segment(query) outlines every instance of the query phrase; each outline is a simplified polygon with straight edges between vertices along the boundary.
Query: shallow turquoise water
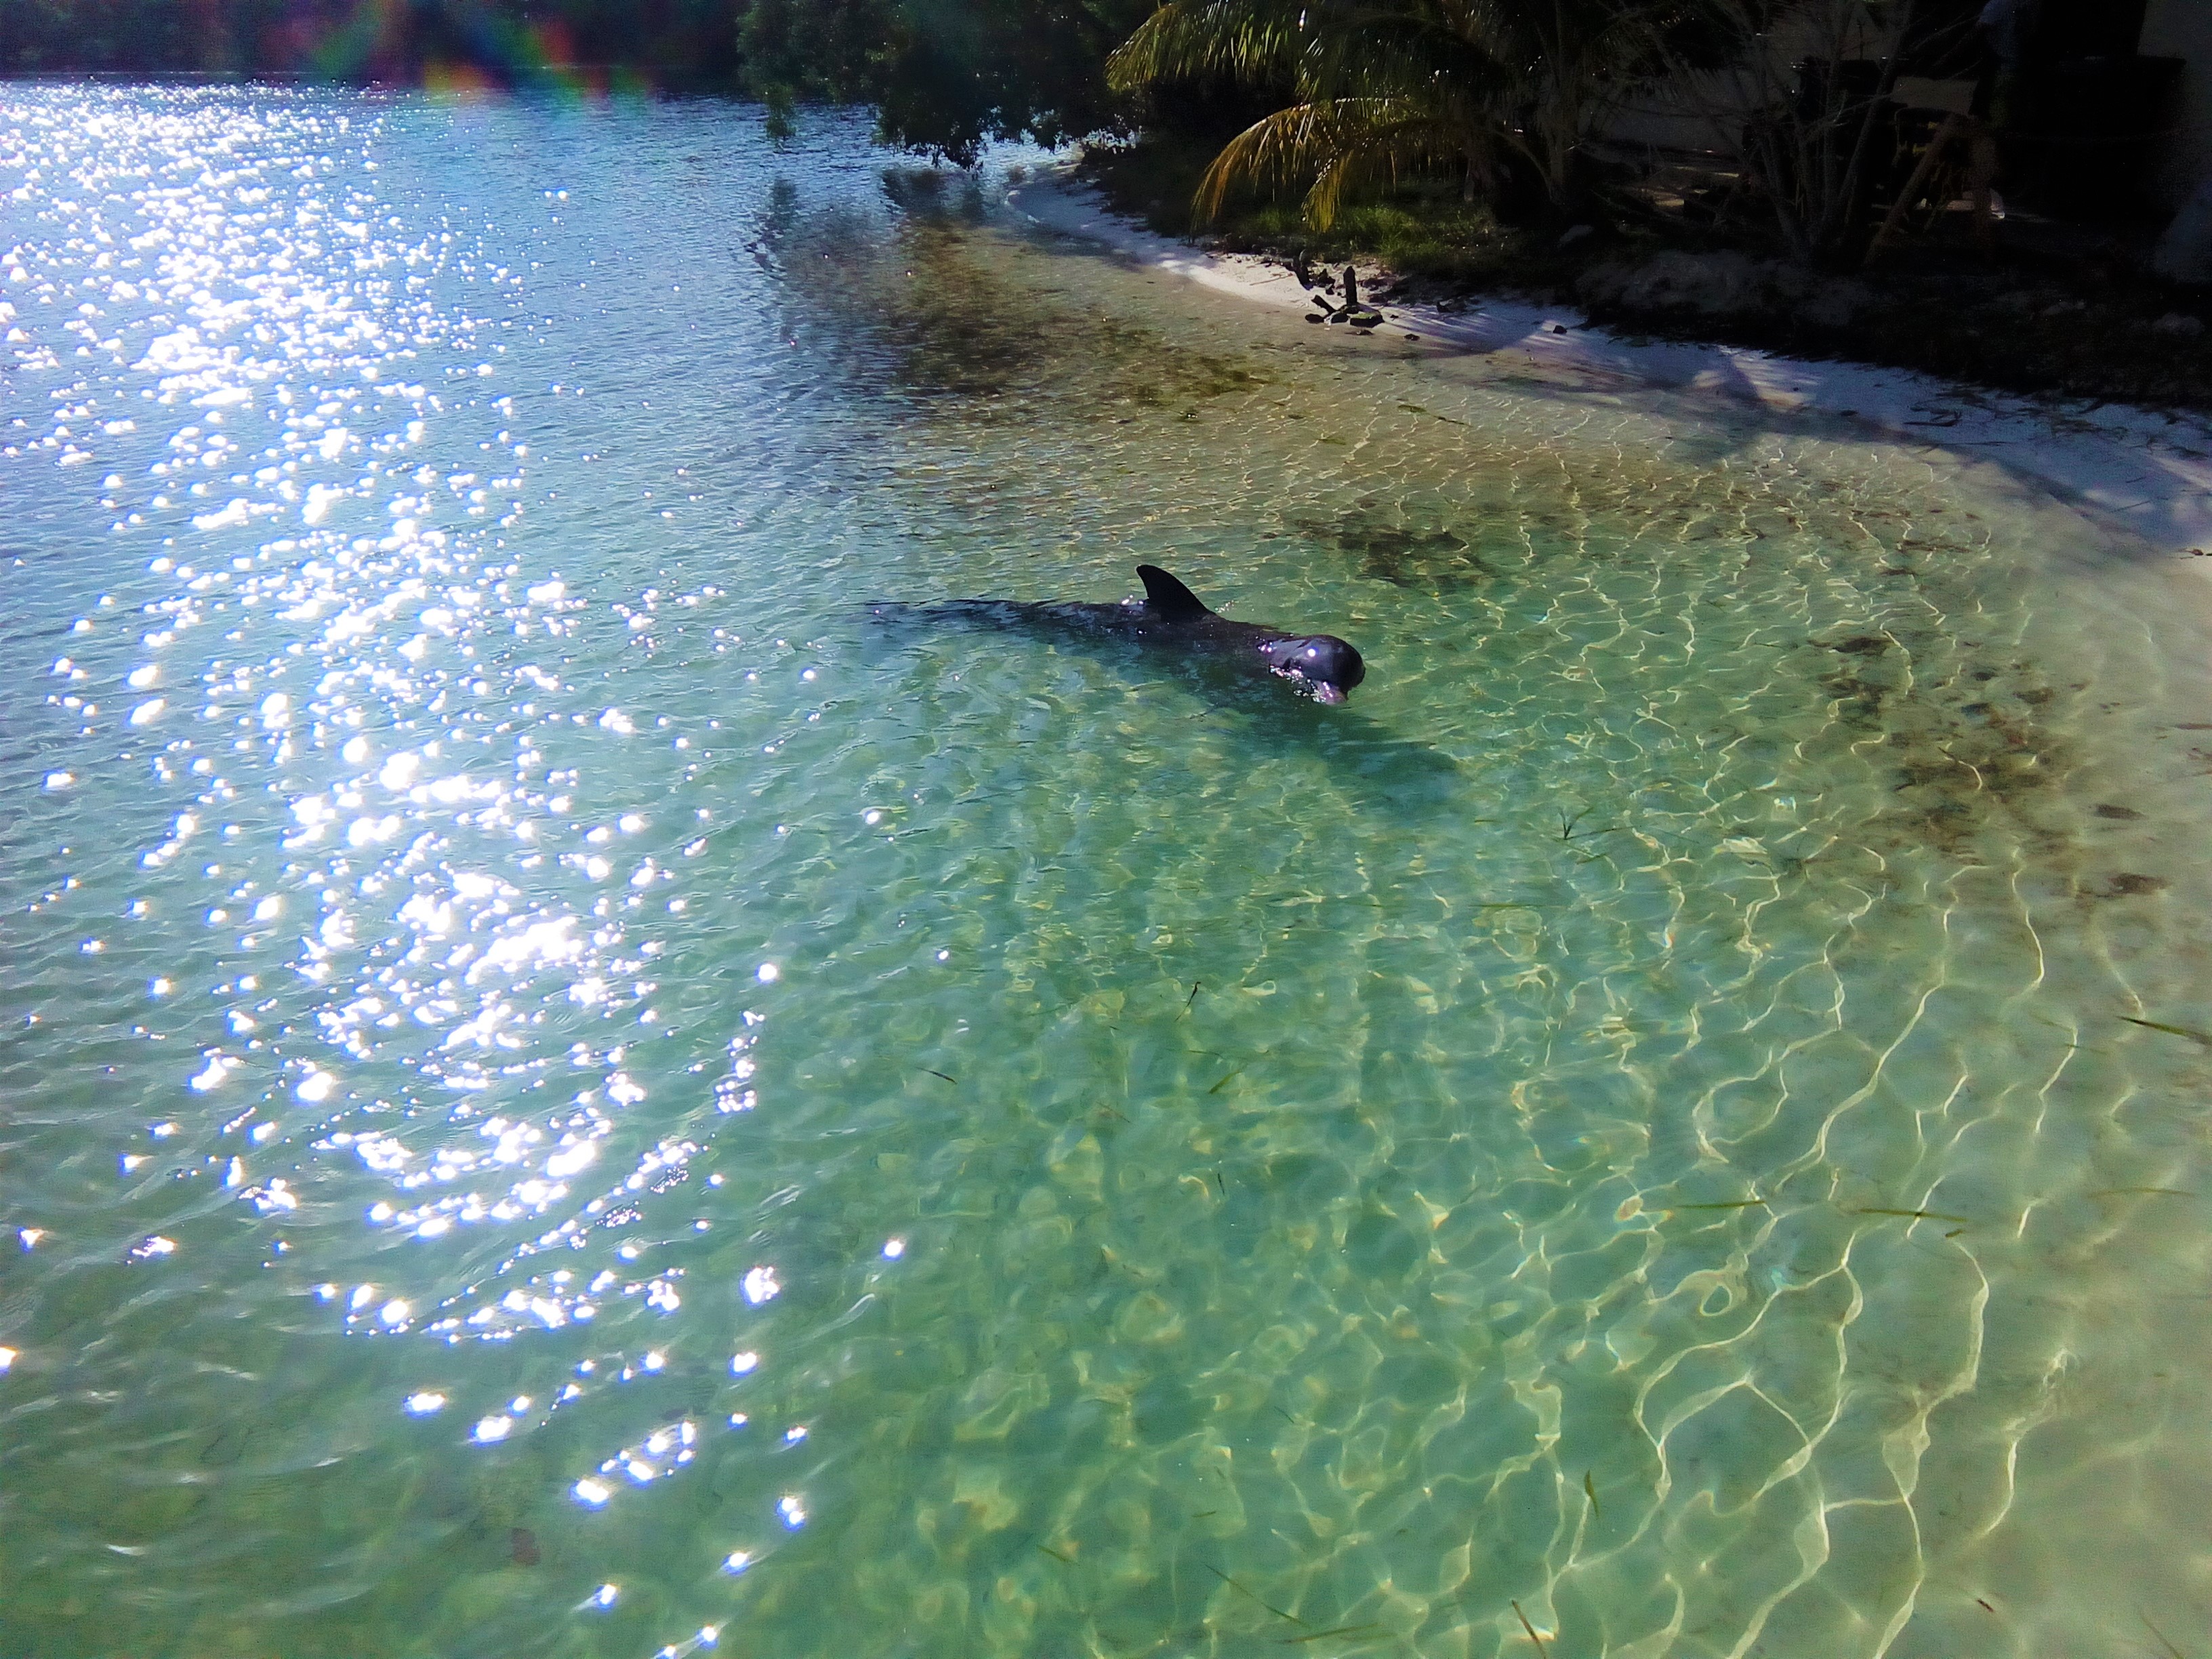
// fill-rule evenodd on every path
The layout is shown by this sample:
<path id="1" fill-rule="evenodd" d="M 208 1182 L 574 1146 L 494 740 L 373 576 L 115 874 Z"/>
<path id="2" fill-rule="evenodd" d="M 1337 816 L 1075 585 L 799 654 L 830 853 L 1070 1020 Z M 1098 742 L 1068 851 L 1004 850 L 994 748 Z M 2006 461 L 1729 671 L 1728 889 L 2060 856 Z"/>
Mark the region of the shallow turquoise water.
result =
<path id="1" fill-rule="evenodd" d="M 2212 1604 L 2192 1516 L 2208 1468 L 2205 1048 L 2207 983 L 2203 600 L 2170 570 L 1982 465 L 1390 339 L 1347 342 L 1013 229 L 983 186 L 896 169 L 834 122 L 779 155 L 741 110 L 500 106 L 322 94 L 10 87 L 0 99 L 6 597 L 0 633 L 0 1649 L 10 1655 L 1423 1654 L 1921 1656 L 2188 1650 Z M 1344 710 L 1038 640 L 883 631 L 865 603 L 963 594 L 1115 599 L 1158 562 L 1238 616 L 1334 629 L 1362 645 L 1371 677 Z"/>

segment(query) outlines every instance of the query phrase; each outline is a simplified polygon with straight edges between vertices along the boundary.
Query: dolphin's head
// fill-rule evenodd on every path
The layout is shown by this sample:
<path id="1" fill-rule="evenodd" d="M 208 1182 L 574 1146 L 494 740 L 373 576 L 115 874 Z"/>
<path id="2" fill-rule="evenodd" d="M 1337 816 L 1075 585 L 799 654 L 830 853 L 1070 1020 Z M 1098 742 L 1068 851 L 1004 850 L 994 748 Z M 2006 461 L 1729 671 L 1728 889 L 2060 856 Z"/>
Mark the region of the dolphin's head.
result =
<path id="1" fill-rule="evenodd" d="M 1359 652 L 1346 641 L 1328 635 L 1273 640 L 1260 647 L 1273 672 L 1294 682 L 1323 704 L 1341 704 L 1364 678 L 1364 665 Z"/>

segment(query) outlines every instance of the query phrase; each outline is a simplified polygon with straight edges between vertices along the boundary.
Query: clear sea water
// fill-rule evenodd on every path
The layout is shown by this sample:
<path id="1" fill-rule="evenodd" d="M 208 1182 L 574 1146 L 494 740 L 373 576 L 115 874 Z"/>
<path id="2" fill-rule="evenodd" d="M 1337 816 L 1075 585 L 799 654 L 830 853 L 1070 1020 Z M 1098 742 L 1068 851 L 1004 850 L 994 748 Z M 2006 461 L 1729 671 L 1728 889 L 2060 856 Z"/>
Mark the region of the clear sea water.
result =
<path id="1" fill-rule="evenodd" d="M 2206 1090 L 2212 1075 L 2204 587 L 1979 459 L 1383 337 L 1353 341 L 1021 231 L 980 182 L 905 168 L 836 119 L 776 151 L 741 108 L 462 103 L 317 92 L 14 85 L 0 91 L 0 1653 L 88 1656 L 1493 1656 L 2197 1655 L 2212 1625 Z M 1343 633 L 1371 664 L 1346 708 L 1050 639 L 878 627 L 871 599 L 1121 598 L 1140 560 L 1164 564 L 1233 615 Z"/>

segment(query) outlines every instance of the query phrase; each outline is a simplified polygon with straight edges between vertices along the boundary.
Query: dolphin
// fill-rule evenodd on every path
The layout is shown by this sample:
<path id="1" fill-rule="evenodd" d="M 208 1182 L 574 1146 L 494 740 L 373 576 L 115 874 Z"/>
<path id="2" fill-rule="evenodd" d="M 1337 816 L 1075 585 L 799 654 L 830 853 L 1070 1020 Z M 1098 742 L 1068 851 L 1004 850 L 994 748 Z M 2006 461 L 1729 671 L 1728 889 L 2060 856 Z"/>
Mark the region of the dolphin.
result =
<path id="1" fill-rule="evenodd" d="M 1321 704 L 1340 705 L 1364 678 L 1364 662 L 1356 647 L 1334 635 L 1295 634 L 1283 629 L 1231 620 L 1209 609 L 1181 580 L 1164 570 L 1148 564 L 1137 567 L 1146 597 L 1117 604 L 1055 602 L 1033 603 L 983 599 L 952 600 L 923 605 L 875 605 L 871 613 L 882 620 L 949 618 L 980 626 L 1028 629 L 1133 643 L 1142 647 L 1224 660 L 1249 672 L 1279 678 Z"/>

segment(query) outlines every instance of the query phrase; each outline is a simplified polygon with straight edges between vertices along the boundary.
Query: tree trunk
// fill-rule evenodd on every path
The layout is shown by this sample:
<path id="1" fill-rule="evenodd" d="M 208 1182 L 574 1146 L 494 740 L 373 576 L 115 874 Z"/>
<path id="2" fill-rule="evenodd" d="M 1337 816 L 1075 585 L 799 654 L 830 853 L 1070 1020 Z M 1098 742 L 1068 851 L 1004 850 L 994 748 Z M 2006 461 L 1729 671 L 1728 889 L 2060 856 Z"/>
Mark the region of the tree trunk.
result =
<path id="1" fill-rule="evenodd" d="M 1480 140 L 1469 139 L 1464 148 L 1465 167 L 1461 198 L 1463 204 L 1470 204 L 1495 195 L 1494 180 L 1486 147 Z"/>

